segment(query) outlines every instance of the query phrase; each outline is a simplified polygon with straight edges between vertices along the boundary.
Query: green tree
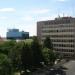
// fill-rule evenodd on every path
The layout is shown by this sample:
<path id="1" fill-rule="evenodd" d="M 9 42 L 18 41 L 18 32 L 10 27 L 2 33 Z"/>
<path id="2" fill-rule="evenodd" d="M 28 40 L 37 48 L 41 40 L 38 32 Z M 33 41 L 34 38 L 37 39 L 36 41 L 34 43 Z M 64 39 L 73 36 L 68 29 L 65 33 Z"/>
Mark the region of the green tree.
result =
<path id="1" fill-rule="evenodd" d="M 56 59 L 57 58 L 56 53 L 53 52 L 53 50 L 49 50 L 49 63 L 50 65 L 54 65 L 54 63 Z"/>
<path id="2" fill-rule="evenodd" d="M 3 75 L 11 75 L 12 73 L 12 66 L 13 68 L 12 64 L 12 60 L 10 56 L 10 52 L 13 47 L 14 47 L 15 43 L 14 41 L 7 41 L 0 43 L 0 58 L 1 62 L 0 60 L 1 64 L 0 66 L 3 68 L 1 70 L 2 74 L 0 75 L 4 74 Z M 4 70 L 3 71 L 3 69 L 4 69 Z M 9 73 L 10 73 L 11 74 L 9 74 Z"/>
<path id="3" fill-rule="evenodd" d="M 54 63 L 56 59 L 57 58 L 55 53 L 53 52 L 54 51 L 47 48 L 44 48 L 43 50 L 43 54 L 46 62 L 44 62 L 48 65 L 52 66 Z"/>
<path id="4" fill-rule="evenodd" d="M 22 52 L 21 57 L 22 65 L 24 70 L 26 71 L 27 69 L 31 69 L 33 64 L 33 53 L 32 52 L 29 44 L 25 44 L 25 42 L 22 49 L 22 50 L 21 54 Z"/>
<path id="5" fill-rule="evenodd" d="M 43 46 L 50 49 L 53 49 L 53 46 L 51 40 L 49 36 L 48 35 L 44 41 Z"/>
<path id="6" fill-rule="evenodd" d="M 0 53 L 0 74 L 3 75 L 11 75 L 12 71 L 11 73 L 11 60 L 12 59 L 8 58 L 8 56 L 2 53 Z"/>
<path id="7" fill-rule="evenodd" d="M 11 57 L 13 67 L 12 67 L 15 73 L 15 71 L 17 71 L 21 72 L 21 62 L 22 64 L 21 59 L 21 53 L 23 45 L 23 42 L 17 42 L 16 41 L 15 46 L 14 45 L 9 54 L 10 59 Z"/>
<path id="8" fill-rule="evenodd" d="M 54 53 L 53 47 L 50 37 L 49 36 L 45 38 L 47 39 L 44 40 L 43 46 L 44 50 L 43 48 L 44 55 L 46 59 L 48 64 L 53 65 L 55 61 L 57 56 L 56 57 L 56 53 Z"/>
<path id="9" fill-rule="evenodd" d="M 44 62 L 44 58 L 42 52 L 42 47 L 37 38 L 38 37 L 33 37 L 33 40 L 31 44 L 31 47 L 33 54 L 34 66 L 41 66 L 41 62 Z"/>

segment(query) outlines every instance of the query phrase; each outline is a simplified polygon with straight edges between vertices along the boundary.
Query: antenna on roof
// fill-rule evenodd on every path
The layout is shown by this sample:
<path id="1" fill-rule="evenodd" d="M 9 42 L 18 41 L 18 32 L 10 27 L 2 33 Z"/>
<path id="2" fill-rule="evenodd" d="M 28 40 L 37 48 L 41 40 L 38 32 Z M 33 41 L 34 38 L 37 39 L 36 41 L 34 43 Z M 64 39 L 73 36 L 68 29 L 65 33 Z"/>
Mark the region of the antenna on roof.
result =
<path id="1" fill-rule="evenodd" d="M 63 12 L 63 17 L 65 17 L 64 14 Z"/>
<path id="2" fill-rule="evenodd" d="M 74 17 L 74 4 L 72 7 L 72 14 Z"/>
<path id="3" fill-rule="evenodd" d="M 60 18 L 60 15 L 58 13 L 58 18 Z"/>
<path id="4" fill-rule="evenodd" d="M 74 2 L 71 2 L 70 6 L 71 4 L 71 16 L 74 16 L 75 11 L 74 8 Z"/>

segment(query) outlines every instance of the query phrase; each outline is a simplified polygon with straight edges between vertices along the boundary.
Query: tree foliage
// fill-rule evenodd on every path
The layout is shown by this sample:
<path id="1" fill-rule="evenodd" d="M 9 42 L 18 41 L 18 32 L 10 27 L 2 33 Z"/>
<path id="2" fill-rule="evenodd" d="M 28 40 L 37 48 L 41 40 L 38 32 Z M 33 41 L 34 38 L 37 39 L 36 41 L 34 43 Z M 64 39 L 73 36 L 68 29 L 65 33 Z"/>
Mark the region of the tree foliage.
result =
<path id="1" fill-rule="evenodd" d="M 42 45 L 39 41 L 37 37 L 33 37 L 32 41 L 30 42 L 32 43 L 28 42 L 28 43 L 24 41 L 21 41 L 17 42 L 13 40 L 14 41 L 6 41 L 2 43 L 0 43 L 0 74 L 3 75 L 14 75 L 12 74 L 16 71 L 20 71 L 18 72 L 22 73 L 20 72 L 24 70 L 25 71 L 28 69 L 32 71 L 33 68 L 36 68 L 44 66 L 40 63 L 43 62 L 44 62 L 48 64 L 49 63 L 51 63 L 55 61 L 55 55 L 53 51 L 53 46 L 51 44 L 50 38 L 46 38 L 44 42 L 44 43 L 43 47 Z"/>
<path id="2" fill-rule="evenodd" d="M 24 43 L 23 46 L 21 54 L 22 52 L 21 57 L 21 58 L 23 69 L 26 69 L 24 70 L 29 69 L 32 67 L 33 63 L 33 54 L 30 48 L 30 45 Z"/>
<path id="3" fill-rule="evenodd" d="M 21 53 L 22 57 L 22 65 L 25 65 L 23 67 L 26 69 L 31 69 L 32 68 L 33 70 L 34 66 L 36 68 L 43 66 L 41 64 L 42 61 L 43 63 L 44 59 L 42 52 L 42 48 L 37 38 L 38 37 L 34 37 L 32 43 L 30 44 L 26 44 L 25 42 L 22 50 L 22 55 Z"/>
<path id="4" fill-rule="evenodd" d="M 35 65 L 37 66 L 42 64 L 40 63 L 44 61 L 44 58 L 42 52 L 42 47 L 37 38 L 38 37 L 33 37 L 33 42 L 31 44 L 31 49 L 33 53 L 34 66 Z"/>
<path id="5" fill-rule="evenodd" d="M 44 41 L 43 46 L 50 49 L 53 49 L 53 46 L 51 40 L 49 36 L 48 35 Z"/>
<path id="6" fill-rule="evenodd" d="M 57 56 L 56 55 L 54 52 L 53 47 L 51 40 L 49 36 L 47 36 L 43 43 L 43 49 L 44 47 L 43 52 L 45 53 L 43 53 L 46 59 L 47 63 L 48 64 L 53 65 L 55 61 Z"/>

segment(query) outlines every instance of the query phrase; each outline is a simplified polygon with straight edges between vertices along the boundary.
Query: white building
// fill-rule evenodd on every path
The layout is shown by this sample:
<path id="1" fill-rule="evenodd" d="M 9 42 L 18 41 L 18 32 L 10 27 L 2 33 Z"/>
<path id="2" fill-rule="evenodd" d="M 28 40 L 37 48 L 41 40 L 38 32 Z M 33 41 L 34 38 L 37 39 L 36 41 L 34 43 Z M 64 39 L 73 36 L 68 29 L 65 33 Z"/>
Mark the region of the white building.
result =
<path id="1" fill-rule="evenodd" d="M 50 36 L 51 42 L 52 40 L 53 47 L 55 51 L 56 52 L 62 55 L 62 56 L 70 58 L 70 57 L 74 57 L 75 55 L 75 18 L 69 17 L 58 17 L 60 18 L 55 18 L 55 20 L 42 21 L 38 22 L 37 23 L 37 34 L 38 38 L 42 41 L 48 36 Z"/>

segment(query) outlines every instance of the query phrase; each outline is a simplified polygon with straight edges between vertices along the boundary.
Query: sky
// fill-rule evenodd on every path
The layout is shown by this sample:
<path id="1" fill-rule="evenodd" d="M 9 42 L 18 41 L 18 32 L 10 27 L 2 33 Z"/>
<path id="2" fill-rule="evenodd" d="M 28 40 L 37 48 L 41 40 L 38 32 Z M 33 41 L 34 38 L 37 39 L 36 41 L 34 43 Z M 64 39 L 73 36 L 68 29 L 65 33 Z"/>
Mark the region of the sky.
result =
<path id="1" fill-rule="evenodd" d="M 6 33 L 8 30 L 9 29 L 17 28 L 18 29 L 21 31 L 23 31 L 21 30 L 29 32 L 30 36 L 34 36 L 37 35 L 37 21 L 48 20 L 54 19 L 55 18 L 59 16 L 60 14 L 61 18 L 63 16 L 70 16 L 75 17 L 75 0 L 0 0 L 0 36 L 2 37 L 6 37 Z"/>

